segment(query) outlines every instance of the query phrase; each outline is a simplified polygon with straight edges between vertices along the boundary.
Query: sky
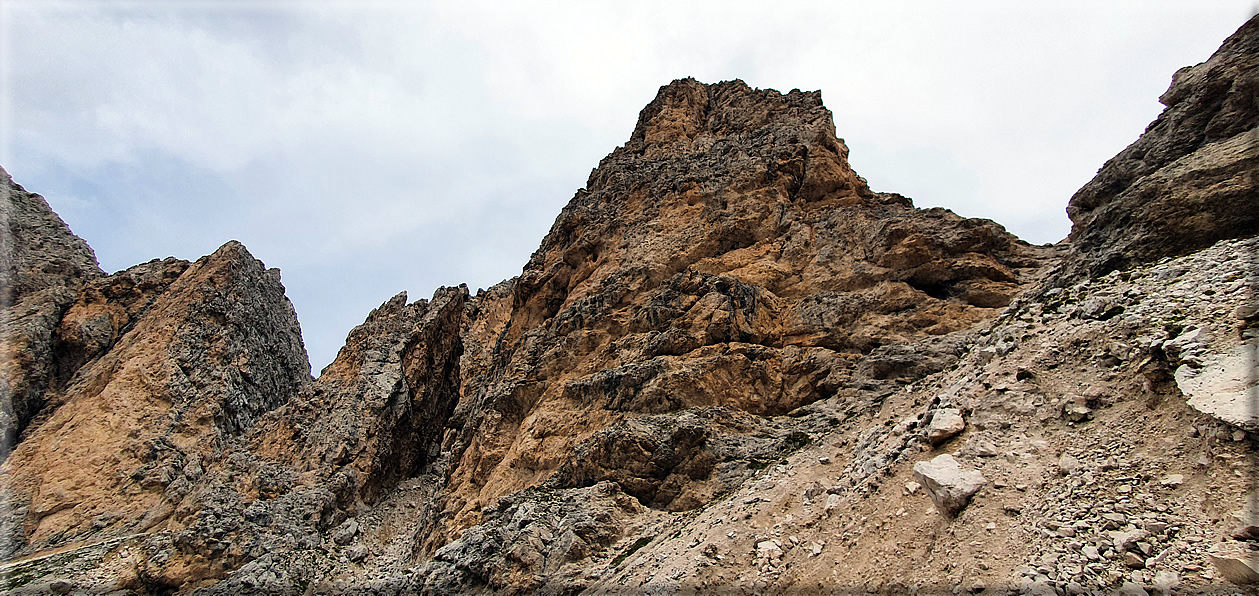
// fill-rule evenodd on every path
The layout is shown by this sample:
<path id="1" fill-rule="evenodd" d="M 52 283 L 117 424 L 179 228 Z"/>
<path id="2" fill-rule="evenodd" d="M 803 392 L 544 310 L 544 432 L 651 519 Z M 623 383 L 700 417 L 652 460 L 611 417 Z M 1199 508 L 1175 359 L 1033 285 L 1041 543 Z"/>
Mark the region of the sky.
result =
<path id="1" fill-rule="evenodd" d="M 1057 242 L 1070 231 L 1066 202 L 1106 161 L 1137 138 L 1163 108 L 1157 101 L 1178 68 L 1202 62 L 1259 7 L 1259 0 L 948 2 L 683 2 L 375 2 L 291 1 L 75 2 L 0 0 L 0 164 L 28 190 L 42 194 L 76 234 L 88 241 L 107 273 L 167 255 L 193 260 L 236 238 L 269 267 L 278 267 L 297 312 L 316 375 L 370 310 L 404 289 L 412 300 L 428 297 L 439 286 L 466 283 L 473 292 L 518 274 L 562 208 L 605 154 L 628 140 L 640 109 L 669 81 L 689 75 L 707 83 L 738 78 L 757 88 L 819 90 L 851 152 L 850 163 L 876 190 L 905 194 L 921 207 L 942 206 L 968 217 L 992 218 L 1031 243 Z"/>

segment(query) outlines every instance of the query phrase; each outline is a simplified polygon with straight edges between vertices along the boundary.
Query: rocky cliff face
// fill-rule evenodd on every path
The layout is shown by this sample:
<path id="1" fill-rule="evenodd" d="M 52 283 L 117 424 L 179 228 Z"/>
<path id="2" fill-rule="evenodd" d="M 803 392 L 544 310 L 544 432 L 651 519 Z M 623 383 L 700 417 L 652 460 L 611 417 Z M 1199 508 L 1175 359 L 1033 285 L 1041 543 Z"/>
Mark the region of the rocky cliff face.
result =
<path id="1" fill-rule="evenodd" d="M 277 278 L 234 242 L 197 262 L 155 261 L 106 277 L 96 270 L 89 250 L 32 194 L 10 201 L 15 229 L 10 272 L 14 300 L 39 316 L 7 315 L 6 339 L 23 410 L 7 418 L 19 443 L 0 469 L 5 589 L 150 593 L 540 593 L 888 591 L 1073 594 L 1114 589 L 1227 593 L 1259 575 L 1250 478 L 1259 419 L 1251 420 L 1258 281 L 1248 185 L 1256 21 L 1251 20 L 1209 62 L 1177 75 L 1161 119 L 1072 199 L 1073 236 L 1060 247 L 1029 247 L 992 222 L 916 208 L 900 195 L 873 192 L 852 169 L 818 93 L 755 90 L 740 82 L 674 81 L 643 110 L 630 140 L 598 164 L 518 277 L 471 297 L 462 285 L 410 304 L 402 293 L 372 312 L 320 378 L 310 380 L 297 323 Z M 1163 208 L 1196 215 L 1164 222 Z"/>
<path id="2" fill-rule="evenodd" d="M 1206 62 L 1178 70 L 1169 89 L 1158 99 L 1167 107 L 1137 141 L 1106 163 L 1095 177 L 1071 198 L 1067 210 L 1074 224 L 1070 237 L 1078 267 L 1094 275 L 1167 256 L 1177 256 L 1206 247 L 1222 239 L 1256 234 L 1259 230 L 1259 116 L 1259 22 L 1253 18 L 1228 39 Z"/>
<path id="3" fill-rule="evenodd" d="M 46 389 L 59 375 L 58 369 L 71 369 L 73 363 L 55 361 L 56 353 L 52 348 L 53 335 L 60 319 L 75 297 L 75 292 L 83 283 L 102 275 L 92 250 L 85 242 L 74 235 L 39 195 L 27 192 L 0 168 L 0 274 L 0 406 L 0 458 L 6 457 L 16 442 L 18 435 L 44 406 Z"/>
<path id="4" fill-rule="evenodd" d="M 221 452 L 223 444 L 252 425 L 265 412 L 287 401 L 309 378 L 309 369 L 294 311 L 284 295 L 277 270 L 267 270 L 238 243 L 231 242 L 193 264 L 177 260 L 155 261 L 85 283 L 55 328 L 49 350 L 58 364 L 54 385 L 42 395 L 46 405 L 26 429 L 21 440 L 0 469 L 7 508 L 0 522 L 7 553 L 36 551 L 84 539 L 146 531 L 170 516 L 170 500 L 189 489 L 205 460 Z"/>

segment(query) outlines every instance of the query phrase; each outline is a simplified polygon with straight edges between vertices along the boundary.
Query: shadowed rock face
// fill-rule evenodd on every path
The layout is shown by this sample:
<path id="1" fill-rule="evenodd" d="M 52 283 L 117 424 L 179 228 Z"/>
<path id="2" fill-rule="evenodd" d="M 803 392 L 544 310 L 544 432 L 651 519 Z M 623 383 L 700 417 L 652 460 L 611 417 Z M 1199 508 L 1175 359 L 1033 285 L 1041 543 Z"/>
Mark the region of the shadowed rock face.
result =
<path id="1" fill-rule="evenodd" d="M 1074 224 L 1070 238 L 1074 251 L 1075 268 L 1094 275 L 1167 256 L 1175 256 L 1206 247 L 1219 240 L 1259 233 L 1259 102 L 1259 17 L 1254 17 L 1233 34 L 1207 62 L 1177 70 L 1169 89 L 1158 99 L 1167 107 L 1136 142 L 1107 162 L 1095 177 L 1071 198 L 1067 211 Z"/>
<path id="2" fill-rule="evenodd" d="M 71 368 L 72 362 L 58 362 L 52 346 L 54 333 L 62 315 L 75 299 L 75 291 L 84 283 L 103 274 L 97 265 L 93 251 L 83 240 L 74 235 L 40 195 L 27 192 L 0 167 L 0 460 L 8 455 L 21 432 L 44 406 L 48 388 L 58 375 L 58 369 Z"/>

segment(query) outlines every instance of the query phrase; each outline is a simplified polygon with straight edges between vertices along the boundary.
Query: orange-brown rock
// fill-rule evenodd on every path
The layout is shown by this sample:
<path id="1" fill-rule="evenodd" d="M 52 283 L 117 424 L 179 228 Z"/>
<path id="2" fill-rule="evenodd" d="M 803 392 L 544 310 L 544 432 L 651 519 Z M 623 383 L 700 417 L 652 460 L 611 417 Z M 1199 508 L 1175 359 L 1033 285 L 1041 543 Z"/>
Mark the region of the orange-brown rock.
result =
<path id="1" fill-rule="evenodd" d="M 59 361 L 66 363 L 64 385 L 49 395 L 49 404 L 0 468 L 0 480 L 8 507 L 0 521 L 6 552 L 29 551 L 80 541 L 147 531 L 166 521 L 177 502 L 201 476 L 204 463 L 220 455 L 226 442 L 249 427 L 265 412 L 283 403 L 309 380 L 309 368 L 293 308 L 284 295 L 277 270 L 268 270 L 237 242 L 230 242 L 211 255 L 191 264 L 176 260 L 156 261 L 87 283 L 58 326 L 55 344 Z"/>
<path id="2" fill-rule="evenodd" d="M 588 440 L 597 441 L 583 453 L 643 452 L 641 465 L 614 458 L 595 469 L 652 465 L 654 448 L 631 438 L 626 445 L 601 432 L 630 417 L 712 407 L 775 416 L 836 394 L 856 397 L 858 388 L 931 372 L 890 366 L 862 376 L 857 366 L 879 347 L 905 345 L 967 329 L 1002 308 L 1050 255 L 1015 238 L 990 221 L 964 219 L 942 209 L 917 210 L 903 196 L 874 193 L 847 164 L 847 151 L 817 93 L 754 90 L 739 81 L 705 85 L 686 78 L 667 85 L 643 111 L 628 143 L 605 158 L 566 208 L 510 290 L 511 315 L 504 315 L 507 288 L 480 300 L 495 312 L 495 350 L 465 364 L 490 373 L 465 377 L 463 409 L 469 411 L 456 444 L 448 497 L 455 529 L 477 521 L 479 509 L 508 493 L 544 482 Z M 653 506 L 687 509 L 703 502 L 649 497 Z M 605 473 L 568 474 L 570 484 L 609 478 Z M 698 482 L 708 477 L 703 465 L 686 473 Z M 666 494 L 687 494 L 681 486 Z"/>

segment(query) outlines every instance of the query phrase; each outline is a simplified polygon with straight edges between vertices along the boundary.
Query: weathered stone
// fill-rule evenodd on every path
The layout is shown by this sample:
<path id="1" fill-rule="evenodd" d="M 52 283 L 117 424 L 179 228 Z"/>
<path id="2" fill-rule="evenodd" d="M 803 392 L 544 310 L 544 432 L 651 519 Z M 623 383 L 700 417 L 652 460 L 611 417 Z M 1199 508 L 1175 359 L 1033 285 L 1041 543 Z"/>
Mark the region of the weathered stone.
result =
<path id="1" fill-rule="evenodd" d="M 987 482 L 978 470 L 964 470 L 951 455 L 943 454 L 931 460 L 915 463 L 913 470 L 915 479 L 924 486 L 938 510 L 947 517 L 954 517 L 968 504 L 974 494 L 980 490 Z"/>
<path id="2" fill-rule="evenodd" d="M 359 528 L 357 521 L 351 518 L 342 523 L 331 535 L 333 542 L 342 546 L 350 544 L 358 534 Z"/>
<path id="3" fill-rule="evenodd" d="M 91 521 L 106 512 L 117 517 L 106 535 L 141 531 L 166 519 L 187 489 L 173 483 L 186 461 L 204 460 L 250 428 L 265 413 L 284 403 L 311 379 L 295 311 L 285 295 L 277 270 L 267 268 L 238 243 L 230 242 L 195 263 L 157 261 L 88 283 L 59 328 L 60 346 L 100 345 L 84 358 L 68 384 L 51 396 L 56 406 L 33 428 L 0 468 L 6 486 L 26 508 L 8 508 L 3 513 L 14 523 L 0 522 L 16 533 L 0 538 L 0 543 L 34 550 L 96 531 Z M 102 342 L 73 340 L 92 334 L 74 332 L 95 310 L 110 319 Z"/>
<path id="4" fill-rule="evenodd" d="M 926 431 L 928 441 L 933 445 L 938 445 L 962 432 L 965 428 L 965 422 L 959 410 L 955 408 L 945 408 L 936 411 Z"/>
<path id="5" fill-rule="evenodd" d="M 0 373 L 0 461 L 13 450 L 19 435 L 47 402 L 49 384 L 56 384 L 58 363 L 53 351 L 54 333 L 61 317 L 74 299 L 75 293 L 82 284 L 103 275 L 89 246 L 74 234 L 50 208 L 42 196 L 28 192 L 0 167 L 0 362 L 5 366 Z"/>
<path id="6" fill-rule="evenodd" d="M 1218 573 L 1230 582 L 1239 585 L 1249 585 L 1259 583 L 1259 553 L 1239 546 L 1238 543 L 1220 543 L 1208 553 L 1208 558 L 1214 566 Z"/>
<path id="7" fill-rule="evenodd" d="M 1060 457 L 1057 463 L 1059 471 L 1063 475 L 1069 475 L 1073 474 L 1079 470 L 1081 465 L 1079 460 L 1069 454 L 1063 453 Z"/>
<path id="8" fill-rule="evenodd" d="M 1254 67 L 1259 50 L 1259 19 L 1252 18 L 1230 37 L 1207 62 L 1177 71 L 1169 88 L 1159 100 L 1167 107 L 1139 139 L 1104 165 L 1095 177 L 1071 198 L 1067 211 L 1074 225 L 1070 236 L 1076 268 L 1094 275 L 1171 255 L 1178 255 L 1211 245 L 1218 240 L 1252 235 L 1259 232 L 1259 180 L 1252 175 L 1259 166 L 1259 107 L 1253 100 L 1253 88 L 1259 84 L 1259 70 Z"/>
<path id="9" fill-rule="evenodd" d="M 1259 361 L 1259 341 L 1250 341 L 1236 345 L 1232 353 L 1213 358 L 1201 368 L 1182 366 L 1176 369 L 1175 380 L 1182 393 L 1188 397 L 1188 402 L 1191 407 L 1219 420 L 1246 430 L 1259 431 L 1259 410 L 1256 406 L 1259 401 L 1259 375 L 1255 374 L 1255 363 Z"/>

